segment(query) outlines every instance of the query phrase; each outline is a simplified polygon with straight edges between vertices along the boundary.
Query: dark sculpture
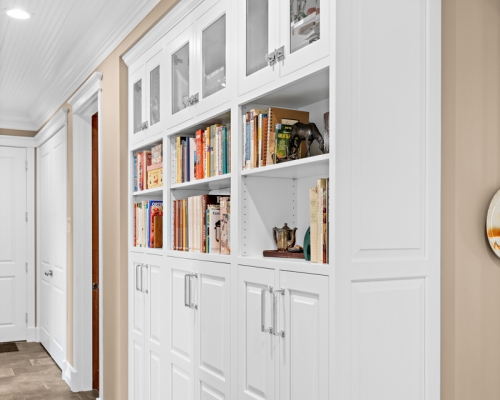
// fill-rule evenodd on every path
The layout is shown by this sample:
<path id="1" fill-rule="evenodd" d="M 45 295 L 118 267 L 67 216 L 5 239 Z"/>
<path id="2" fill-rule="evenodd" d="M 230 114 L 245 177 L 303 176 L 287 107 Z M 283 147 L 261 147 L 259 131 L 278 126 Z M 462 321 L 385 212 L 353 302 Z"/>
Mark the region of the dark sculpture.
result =
<path id="1" fill-rule="evenodd" d="M 295 159 L 299 157 L 299 150 L 301 142 L 305 139 L 307 146 L 307 153 L 306 157 L 311 157 L 310 148 L 313 141 L 316 140 L 318 141 L 320 150 L 324 153 L 324 141 L 323 137 L 314 123 L 310 123 L 306 124 L 299 122 L 293 125 L 290 138 L 290 158 Z"/>

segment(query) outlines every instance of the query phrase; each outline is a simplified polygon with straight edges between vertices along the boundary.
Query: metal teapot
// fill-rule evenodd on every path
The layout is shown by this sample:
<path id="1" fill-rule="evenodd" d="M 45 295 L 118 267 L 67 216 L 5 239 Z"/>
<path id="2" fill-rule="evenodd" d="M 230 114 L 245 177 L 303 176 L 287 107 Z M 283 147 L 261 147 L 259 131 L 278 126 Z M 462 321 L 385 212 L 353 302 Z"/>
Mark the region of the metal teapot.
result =
<path id="1" fill-rule="evenodd" d="M 286 222 L 282 228 L 278 228 L 274 227 L 273 230 L 273 238 L 276 245 L 278 251 L 282 251 L 284 252 L 289 250 L 287 249 L 294 247 L 296 238 L 296 234 L 297 228 L 290 229 Z"/>

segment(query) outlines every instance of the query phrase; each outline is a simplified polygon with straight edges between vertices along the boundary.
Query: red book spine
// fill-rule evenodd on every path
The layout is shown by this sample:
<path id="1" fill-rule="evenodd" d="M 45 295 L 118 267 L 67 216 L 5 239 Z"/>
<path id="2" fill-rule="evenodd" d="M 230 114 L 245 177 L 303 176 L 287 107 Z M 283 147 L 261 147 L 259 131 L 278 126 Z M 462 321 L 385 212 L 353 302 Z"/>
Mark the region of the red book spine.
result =
<path id="1" fill-rule="evenodd" d="M 177 200 L 174 200 L 173 209 L 174 230 L 173 231 L 173 250 L 177 250 L 177 228 Z"/>
<path id="2" fill-rule="evenodd" d="M 203 130 L 198 130 L 196 133 L 196 173 L 195 178 L 198 179 L 202 179 L 203 177 L 203 165 L 204 161 L 202 147 L 203 149 L 203 141 L 202 137 L 204 132 Z"/>
<path id="3" fill-rule="evenodd" d="M 202 245 L 202 253 L 206 253 L 207 252 L 206 245 L 206 219 L 207 199 L 207 195 L 202 195 L 201 200 L 202 198 L 201 205 L 201 217 Z"/>

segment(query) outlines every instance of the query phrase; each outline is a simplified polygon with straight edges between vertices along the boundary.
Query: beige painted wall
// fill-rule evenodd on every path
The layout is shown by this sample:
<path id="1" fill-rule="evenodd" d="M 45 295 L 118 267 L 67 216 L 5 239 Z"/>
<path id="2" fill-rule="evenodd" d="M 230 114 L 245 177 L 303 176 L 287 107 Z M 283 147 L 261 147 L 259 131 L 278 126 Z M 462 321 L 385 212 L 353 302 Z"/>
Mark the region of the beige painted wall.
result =
<path id="1" fill-rule="evenodd" d="M 0 128 L 0 135 L 15 136 L 29 137 L 33 137 L 36 135 L 37 131 L 17 130 Z"/>
<path id="2" fill-rule="evenodd" d="M 500 260 L 491 253 L 485 235 L 485 219 L 489 203 L 494 194 L 500 187 L 500 0 L 443 0 L 443 143 L 442 258 L 442 400 L 500 399 Z"/>

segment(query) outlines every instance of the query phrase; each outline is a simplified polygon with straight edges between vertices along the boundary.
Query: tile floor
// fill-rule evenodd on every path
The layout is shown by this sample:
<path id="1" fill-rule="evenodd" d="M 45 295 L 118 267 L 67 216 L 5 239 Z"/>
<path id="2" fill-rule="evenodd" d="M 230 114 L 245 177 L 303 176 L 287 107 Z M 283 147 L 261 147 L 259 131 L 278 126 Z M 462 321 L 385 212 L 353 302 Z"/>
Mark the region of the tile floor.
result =
<path id="1" fill-rule="evenodd" d="M 19 350 L 15 352 L 0 352 L 0 400 L 93 400 L 97 398 L 97 392 L 73 393 L 68 386 L 62 379 L 60 370 L 55 363 L 42 346 L 38 343 L 32 343 L 20 342 L 16 344 Z"/>

